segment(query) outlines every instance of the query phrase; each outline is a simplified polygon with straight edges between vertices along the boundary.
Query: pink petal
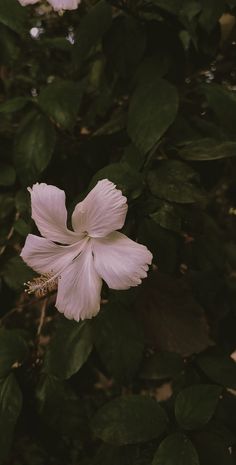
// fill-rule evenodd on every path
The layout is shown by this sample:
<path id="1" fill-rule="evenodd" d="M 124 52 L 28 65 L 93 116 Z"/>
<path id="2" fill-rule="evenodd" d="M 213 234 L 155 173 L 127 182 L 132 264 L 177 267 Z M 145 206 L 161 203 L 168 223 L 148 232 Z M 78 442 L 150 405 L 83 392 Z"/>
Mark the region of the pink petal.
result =
<path id="1" fill-rule="evenodd" d="M 26 6 L 28 5 L 37 3 L 39 0 L 18 0 L 19 2 L 22 6 Z"/>
<path id="2" fill-rule="evenodd" d="M 41 234 L 48 239 L 57 242 L 64 244 L 71 244 L 79 240 L 81 238 L 75 232 L 71 231 L 67 228 L 67 212 L 65 204 L 65 193 L 57 187 L 43 183 L 35 183 L 29 191 L 31 195 L 32 216 Z"/>
<path id="3" fill-rule="evenodd" d="M 146 247 L 133 241 L 124 235 L 118 232 L 114 232 L 105 238 L 93 239 L 94 264 L 98 274 L 101 276 L 111 289 L 126 289 L 140 284 L 142 279 L 147 276 L 148 266 L 152 261 L 152 255 Z"/>
<path id="4" fill-rule="evenodd" d="M 100 308 L 100 296 L 102 284 L 102 280 L 98 275 L 94 267 L 93 257 L 90 244 L 88 244 L 79 257 L 74 260 L 66 269 L 62 274 L 58 282 L 58 291 L 56 305 L 57 309 L 69 319 L 73 319 L 77 321 L 91 318 L 97 314 Z"/>
<path id="5" fill-rule="evenodd" d="M 77 8 L 81 0 L 48 0 L 48 3 L 53 7 L 55 11 L 64 10 L 73 10 Z"/>
<path id="6" fill-rule="evenodd" d="M 123 196 L 121 191 L 116 188 L 115 184 L 106 179 L 98 182 L 96 186 L 92 189 L 84 200 L 76 205 L 75 209 L 72 216 L 72 224 L 75 231 L 82 232 L 87 232 L 90 237 L 102 237 L 117 229 L 121 229 L 124 223 L 127 212 L 127 199 Z"/>
<path id="7" fill-rule="evenodd" d="M 80 252 L 85 245 L 87 240 L 83 240 L 75 244 L 68 246 L 64 246 L 58 245 L 44 238 L 29 234 L 26 239 L 26 241 L 21 253 L 21 257 L 27 264 L 29 266 L 40 274 L 45 273 L 57 273 L 64 269 Z"/>

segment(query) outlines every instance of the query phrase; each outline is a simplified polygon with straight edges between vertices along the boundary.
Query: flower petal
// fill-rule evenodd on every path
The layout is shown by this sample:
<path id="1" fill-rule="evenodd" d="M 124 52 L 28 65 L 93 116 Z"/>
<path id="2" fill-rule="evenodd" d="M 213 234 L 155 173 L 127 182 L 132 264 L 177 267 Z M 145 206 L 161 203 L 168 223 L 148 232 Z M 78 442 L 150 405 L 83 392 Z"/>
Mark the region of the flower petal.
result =
<path id="1" fill-rule="evenodd" d="M 32 216 L 41 234 L 48 239 L 64 244 L 71 244 L 75 242 L 80 238 L 75 232 L 68 230 L 67 225 L 67 212 L 65 204 L 65 192 L 54 186 L 43 183 L 35 183 L 29 191 L 31 195 L 32 209 Z"/>
<path id="2" fill-rule="evenodd" d="M 94 267 L 94 262 L 90 243 L 88 244 L 78 257 L 71 263 L 69 265 L 62 274 L 58 282 L 58 291 L 56 303 L 56 308 L 68 318 L 73 319 L 77 321 L 91 318 L 97 314 L 100 308 L 100 296 L 102 284 L 102 280 L 98 275 Z"/>
<path id="3" fill-rule="evenodd" d="M 79 254 L 86 243 L 86 239 L 72 245 L 66 246 L 58 245 L 44 238 L 30 234 L 26 237 L 26 241 L 21 253 L 22 259 L 33 269 L 39 273 L 56 273 L 60 272 Z"/>
<path id="4" fill-rule="evenodd" d="M 98 182 L 96 186 L 92 189 L 84 200 L 76 205 L 75 209 L 72 216 L 72 224 L 75 231 L 81 232 L 87 232 L 90 237 L 103 237 L 112 232 L 123 227 L 127 211 L 127 199 L 123 196 L 121 191 L 116 188 L 115 184 L 106 179 Z"/>
<path id="5" fill-rule="evenodd" d="M 19 0 L 19 3 L 23 6 L 25 6 L 37 3 L 38 2 L 40 1 L 38 0 Z"/>
<path id="6" fill-rule="evenodd" d="M 152 259 L 152 255 L 146 247 L 133 241 L 124 235 L 118 232 L 114 232 L 104 238 L 93 239 L 94 264 L 99 276 L 101 276 L 111 289 L 126 289 L 140 284 L 142 279 L 147 276 L 148 267 L 151 263 Z"/>
<path id="7" fill-rule="evenodd" d="M 73 10 L 77 8 L 80 2 L 80 0 L 48 0 L 48 3 L 51 4 L 51 5 L 55 11 L 64 10 Z"/>

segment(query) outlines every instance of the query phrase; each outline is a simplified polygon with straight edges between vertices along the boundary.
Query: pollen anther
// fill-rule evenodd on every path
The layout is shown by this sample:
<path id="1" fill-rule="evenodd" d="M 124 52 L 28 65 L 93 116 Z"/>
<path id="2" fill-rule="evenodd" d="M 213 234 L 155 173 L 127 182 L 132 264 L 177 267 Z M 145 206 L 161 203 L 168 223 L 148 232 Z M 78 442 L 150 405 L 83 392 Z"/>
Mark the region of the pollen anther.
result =
<path id="1" fill-rule="evenodd" d="M 58 281 L 58 276 L 56 276 L 51 273 L 45 273 L 40 276 L 35 278 L 31 281 L 23 284 L 26 286 L 25 292 L 30 295 L 31 294 L 35 294 L 35 296 L 39 298 L 43 297 L 51 292 L 56 290 L 57 289 Z"/>

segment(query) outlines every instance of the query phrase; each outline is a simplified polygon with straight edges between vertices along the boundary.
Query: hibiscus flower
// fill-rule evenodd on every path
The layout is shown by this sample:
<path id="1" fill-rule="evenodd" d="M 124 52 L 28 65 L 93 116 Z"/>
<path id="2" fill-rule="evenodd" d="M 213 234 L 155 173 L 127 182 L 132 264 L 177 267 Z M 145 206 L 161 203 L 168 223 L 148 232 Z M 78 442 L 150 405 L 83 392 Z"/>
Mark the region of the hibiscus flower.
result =
<path id="1" fill-rule="evenodd" d="M 57 187 L 43 183 L 36 183 L 33 187 L 28 189 L 31 195 L 32 209 L 32 216 L 42 237 L 30 234 L 27 237 L 21 256 L 28 265 L 43 276 L 28 284 L 29 292 L 37 292 L 42 294 L 57 285 L 57 291 L 56 308 L 68 318 L 78 321 L 95 316 L 99 312 L 102 281 L 103 279 L 111 289 L 127 289 L 140 284 L 142 279 L 147 276 L 148 267 L 152 260 L 152 255 L 146 247 L 135 242 L 116 230 L 123 227 L 128 209 L 127 200 L 111 181 L 105 179 L 98 182 L 83 201 L 77 204 L 72 215 L 72 224 L 73 230 L 67 229 L 67 212 L 65 204 L 65 193 Z"/>
<path id="2" fill-rule="evenodd" d="M 68 10 L 73 10 L 77 8 L 81 1 L 82 0 L 48 0 L 48 3 L 52 6 L 55 11 Z M 18 0 L 22 6 L 25 6 L 39 2 L 39 0 Z"/>

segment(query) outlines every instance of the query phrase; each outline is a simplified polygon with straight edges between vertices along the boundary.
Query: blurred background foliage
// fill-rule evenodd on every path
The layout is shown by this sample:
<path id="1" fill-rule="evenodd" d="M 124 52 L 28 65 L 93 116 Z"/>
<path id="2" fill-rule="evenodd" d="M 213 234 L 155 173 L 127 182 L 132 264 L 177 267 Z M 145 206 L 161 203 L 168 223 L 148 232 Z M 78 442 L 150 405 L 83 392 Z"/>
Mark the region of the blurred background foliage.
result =
<path id="1" fill-rule="evenodd" d="M 23 9 L 16 0 L 0 0 L 0 261 L 1 299 L 0 320 L 0 464 L 16 465 L 232 465 L 236 463 L 236 367 L 233 359 L 236 343 L 236 55 L 236 0 L 83 0 L 77 10 L 58 15 L 45 2 Z M 129 291 L 103 291 L 102 309 L 95 319 L 77 324 L 67 320 L 54 310 L 55 294 L 39 299 L 24 295 L 23 283 L 32 278 L 33 273 L 18 256 L 28 232 L 35 232 L 26 187 L 38 181 L 54 184 L 66 191 L 69 210 L 103 177 L 115 182 L 128 198 L 129 212 L 124 230 L 130 237 L 147 245 L 154 255 L 153 267 L 143 285 Z"/>

